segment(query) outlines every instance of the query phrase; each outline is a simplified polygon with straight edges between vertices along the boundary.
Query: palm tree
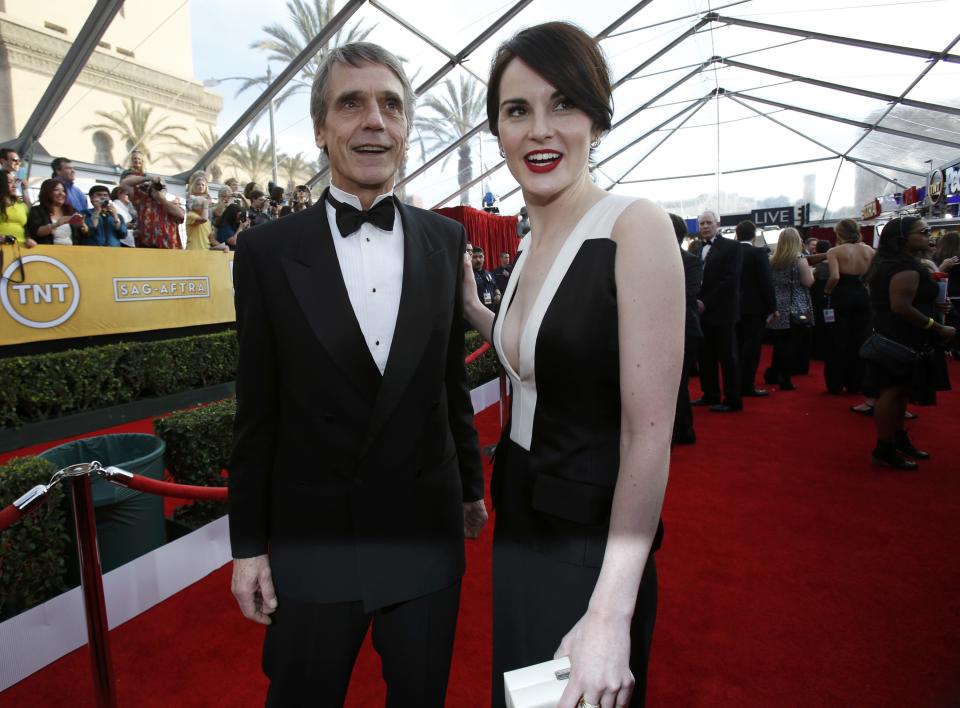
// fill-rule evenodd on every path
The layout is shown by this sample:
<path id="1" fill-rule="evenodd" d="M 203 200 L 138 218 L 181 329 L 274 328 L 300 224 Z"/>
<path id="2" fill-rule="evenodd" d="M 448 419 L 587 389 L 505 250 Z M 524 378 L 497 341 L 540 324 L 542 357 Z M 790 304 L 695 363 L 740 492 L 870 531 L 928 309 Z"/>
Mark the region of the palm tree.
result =
<path id="1" fill-rule="evenodd" d="M 335 2 L 330 0 L 288 0 L 286 4 L 287 10 L 294 27 L 293 32 L 278 23 L 261 28 L 267 37 L 253 43 L 250 47 L 270 52 L 267 61 L 275 61 L 288 65 L 323 28 L 336 13 Z M 290 81 L 275 99 L 275 103 L 278 107 L 291 96 L 301 91 L 309 91 L 317 71 L 328 53 L 325 47 L 313 55 L 298 75 Z M 327 45 L 332 47 L 365 39 L 373 28 L 362 28 L 358 22 L 347 30 L 338 31 Z M 237 95 L 253 87 L 264 87 L 269 84 L 266 75 L 247 79 L 237 91 Z"/>
<path id="2" fill-rule="evenodd" d="M 226 154 L 236 167 L 248 175 L 249 180 L 262 185 L 261 176 L 272 169 L 272 142 L 262 142 L 259 134 L 252 137 L 248 131 L 245 144 L 234 143 L 227 149 Z"/>
<path id="3" fill-rule="evenodd" d="M 420 107 L 431 110 L 436 115 L 417 117 L 415 126 L 420 132 L 420 140 L 431 143 L 431 148 L 441 147 L 457 141 L 484 119 L 486 110 L 486 91 L 482 84 L 468 75 L 461 75 L 458 83 L 451 79 L 446 79 L 443 86 L 445 91 L 430 94 L 420 98 Z M 470 204 L 469 191 L 465 187 L 473 178 L 472 149 L 469 140 L 458 146 L 458 183 L 463 190 L 460 196 L 460 204 Z"/>
<path id="4" fill-rule="evenodd" d="M 105 130 L 117 134 L 124 143 L 128 155 L 135 150 L 142 152 L 148 161 L 153 161 L 152 149 L 156 147 L 157 141 L 167 141 L 176 142 L 180 139 L 177 131 L 187 130 L 184 126 L 167 124 L 167 117 L 158 117 L 151 122 L 154 108 L 138 103 L 133 97 L 123 100 L 123 112 L 95 111 L 96 115 L 107 121 L 103 123 L 86 125 L 83 130 Z M 163 157 L 169 156 L 164 152 Z"/>
<path id="5" fill-rule="evenodd" d="M 282 171 L 287 180 L 287 190 L 290 191 L 299 183 L 300 179 L 309 174 L 315 174 L 315 172 L 310 172 L 311 164 L 304 156 L 302 150 L 294 155 L 281 154 L 278 159 L 278 166 Z"/>
<path id="6" fill-rule="evenodd" d="M 198 140 L 191 142 L 178 137 L 175 142 L 182 151 L 169 154 L 168 156 L 179 169 L 183 168 L 185 162 L 190 167 L 197 164 L 198 160 L 209 151 L 212 146 L 221 138 L 211 125 L 205 128 L 201 128 L 197 134 Z M 222 176 L 222 169 L 216 161 L 207 167 L 213 180 L 219 182 Z"/>

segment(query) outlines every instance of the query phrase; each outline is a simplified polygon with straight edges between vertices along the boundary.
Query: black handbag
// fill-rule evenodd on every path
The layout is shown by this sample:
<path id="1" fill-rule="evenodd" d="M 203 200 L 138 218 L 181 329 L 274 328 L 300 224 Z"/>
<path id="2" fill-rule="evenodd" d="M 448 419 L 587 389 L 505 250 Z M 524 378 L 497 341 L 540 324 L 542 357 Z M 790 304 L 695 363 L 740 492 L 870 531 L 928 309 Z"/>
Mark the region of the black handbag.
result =
<path id="1" fill-rule="evenodd" d="M 884 368 L 897 377 L 906 377 L 910 375 L 919 357 L 918 352 L 914 349 L 874 332 L 868 337 L 859 350 L 859 356 L 864 360 L 875 364 Z"/>

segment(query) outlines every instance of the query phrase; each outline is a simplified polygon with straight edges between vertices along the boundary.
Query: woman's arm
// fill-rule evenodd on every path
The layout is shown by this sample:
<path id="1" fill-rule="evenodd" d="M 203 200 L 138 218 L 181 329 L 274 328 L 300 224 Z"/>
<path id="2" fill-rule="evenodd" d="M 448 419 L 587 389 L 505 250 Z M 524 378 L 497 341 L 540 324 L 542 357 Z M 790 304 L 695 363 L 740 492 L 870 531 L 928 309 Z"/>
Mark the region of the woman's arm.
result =
<path id="1" fill-rule="evenodd" d="M 464 317 L 472 327 L 478 331 L 485 341 L 492 343 L 492 330 L 495 317 L 493 312 L 486 308 L 480 300 L 474 275 L 470 256 L 465 253 L 463 257 L 463 276 L 462 280 L 463 300 L 463 309 Z"/>
<path id="2" fill-rule="evenodd" d="M 684 274 L 672 227 L 664 212 L 643 199 L 631 205 L 619 219 L 612 235 L 617 244 L 616 274 L 619 339 L 621 405 L 620 463 L 604 560 L 585 615 L 562 641 L 558 655 L 569 654 L 573 670 L 559 708 L 574 708 L 581 694 L 590 700 L 601 695 L 608 705 L 626 705 L 633 688 L 633 678 L 629 671 L 630 629 L 640 582 L 656 533 L 668 475 L 672 429 L 683 355 L 684 319 Z"/>
<path id="3" fill-rule="evenodd" d="M 827 261 L 829 268 L 829 276 L 824 289 L 824 294 L 829 296 L 836 286 L 840 279 L 838 255 L 834 248 L 827 251 Z"/>
<path id="4" fill-rule="evenodd" d="M 889 289 L 890 308 L 893 313 L 904 319 L 907 323 L 922 329 L 928 329 L 941 335 L 948 339 L 955 336 L 955 328 L 942 324 L 922 313 L 912 305 L 918 289 L 920 274 L 916 271 L 910 270 L 896 273 L 890 280 Z"/>
<path id="5" fill-rule="evenodd" d="M 801 285 L 805 287 L 810 288 L 814 283 L 814 276 L 812 268 L 805 258 L 801 258 L 799 261 L 799 276 Z"/>

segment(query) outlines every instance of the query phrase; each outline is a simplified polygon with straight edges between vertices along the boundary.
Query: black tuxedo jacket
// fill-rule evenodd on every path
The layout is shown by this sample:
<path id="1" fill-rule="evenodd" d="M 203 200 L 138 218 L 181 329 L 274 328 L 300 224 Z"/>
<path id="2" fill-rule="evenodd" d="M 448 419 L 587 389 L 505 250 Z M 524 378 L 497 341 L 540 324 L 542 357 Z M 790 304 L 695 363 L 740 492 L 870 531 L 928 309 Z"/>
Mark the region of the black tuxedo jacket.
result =
<path id="1" fill-rule="evenodd" d="M 684 267 L 686 302 L 685 325 L 685 340 L 698 339 L 703 337 L 697 303 L 698 295 L 701 288 L 703 271 L 703 267 L 699 257 L 681 249 L 682 262 Z"/>
<path id="2" fill-rule="evenodd" d="M 316 206 L 242 233 L 234 266 L 239 352 L 234 448 L 229 464 L 230 533 L 233 557 L 242 558 L 267 553 L 279 595 L 315 602 L 362 601 L 368 611 L 438 590 L 457 582 L 464 570 L 462 502 L 483 498 L 483 477 L 464 363 L 461 278 L 466 239 L 462 225 L 431 212 L 399 205 L 405 238 L 402 291 L 395 333 L 384 375 L 380 373 L 368 349 L 347 295 L 322 199 Z"/>
<path id="3" fill-rule="evenodd" d="M 740 285 L 742 262 L 742 249 L 736 241 L 724 238 L 718 234 L 713 240 L 713 244 L 708 252 L 704 262 L 703 279 L 699 298 L 706 306 L 701 318 L 701 323 L 711 325 L 735 324 L 739 319 L 740 311 Z"/>
<path id="4" fill-rule="evenodd" d="M 771 268 L 766 250 L 755 246 L 747 242 L 740 242 L 743 259 L 740 286 L 740 300 L 741 314 L 754 315 L 768 315 L 777 310 L 776 299 L 773 285 Z"/>

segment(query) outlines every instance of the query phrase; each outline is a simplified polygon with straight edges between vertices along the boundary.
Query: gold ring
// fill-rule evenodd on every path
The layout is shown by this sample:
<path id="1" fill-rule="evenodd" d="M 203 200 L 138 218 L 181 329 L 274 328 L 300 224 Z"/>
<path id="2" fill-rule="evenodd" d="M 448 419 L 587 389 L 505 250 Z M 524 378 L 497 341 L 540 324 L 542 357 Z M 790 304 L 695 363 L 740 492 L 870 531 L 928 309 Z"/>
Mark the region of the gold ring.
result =
<path id="1" fill-rule="evenodd" d="M 601 708 L 601 705 L 599 704 L 588 703 L 582 696 L 577 704 L 577 708 Z"/>

